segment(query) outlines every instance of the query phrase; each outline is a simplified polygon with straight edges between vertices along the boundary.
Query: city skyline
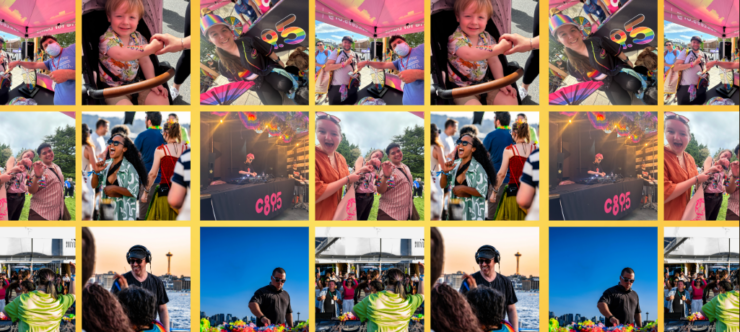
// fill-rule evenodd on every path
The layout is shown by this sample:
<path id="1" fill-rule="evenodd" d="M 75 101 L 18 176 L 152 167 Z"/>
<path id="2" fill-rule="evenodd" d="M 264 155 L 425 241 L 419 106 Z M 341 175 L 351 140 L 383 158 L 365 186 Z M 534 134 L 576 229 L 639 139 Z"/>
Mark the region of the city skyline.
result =
<path id="1" fill-rule="evenodd" d="M 482 245 L 492 245 L 501 253 L 501 273 L 508 276 L 516 274 L 516 253 L 520 253 L 520 274 L 526 276 L 539 276 L 539 228 L 533 227 L 517 227 L 495 228 L 486 227 L 476 228 L 465 227 L 459 228 L 438 227 L 444 241 L 445 251 L 444 274 L 451 274 L 461 271 L 469 273 L 478 272 L 479 268 L 474 259 L 475 253 Z"/>
<path id="2" fill-rule="evenodd" d="M 189 227 L 124 227 L 120 228 L 110 227 L 94 227 L 90 229 L 95 239 L 96 249 L 96 257 L 95 274 L 102 274 L 112 271 L 122 274 L 131 271 L 130 265 L 126 261 L 126 254 L 130 248 L 137 244 L 145 246 L 152 253 L 152 262 L 147 267 L 147 271 L 157 276 L 167 275 L 167 253 L 171 252 L 176 255 L 172 260 L 171 269 L 172 274 L 178 276 L 191 276 L 191 239 Z"/>
<path id="3" fill-rule="evenodd" d="M 598 301 L 605 290 L 618 284 L 622 268 L 629 267 L 635 270 L 635 281 L 632 288 L 639 296 L 643 319 L 646 312 L 658 313 L 658 264 L 657 259 L 658 235 L 656 227 L 621 227 L 617 228 L 601 227 L 556 227 L 549 229 L 549 276 L 550 280 L 549 303 L 549 310 L 553 312 L 581 314 L 586 317 L 601 316 L 597 308 Z"/>
<path id="4" fill-rule="evenodd" d="M 308 316 L 309 294 L 308 290 L 309 282 L 308 268 L 309 233 L 307 227 L 232 227 L 201 227 L 201 271 L 200 310 L 206 313 L 209 317 L 219 313 L 235 315 L 237 317 L 253 316 L 247 305 L 257 289 L 268 285 L 274 268 L 281 267 L 286 271 L 286 280 L 284 288 L 290 296 L 294 321 L 299 311 L 305 320 Z"/>

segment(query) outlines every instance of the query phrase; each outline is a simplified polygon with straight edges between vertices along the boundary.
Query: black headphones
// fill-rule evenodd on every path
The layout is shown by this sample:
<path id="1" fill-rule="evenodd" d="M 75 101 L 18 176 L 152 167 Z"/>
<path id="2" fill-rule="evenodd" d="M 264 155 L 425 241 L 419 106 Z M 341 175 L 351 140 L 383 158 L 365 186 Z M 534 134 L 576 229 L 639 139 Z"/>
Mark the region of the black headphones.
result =
<path id="1" fill-rule="evenodd" d="M 126 255 L 126 259 L 128 264 L 131 264 L 131 252 L 134 251 L 142 251 L 146 252 L 146 263 L 151 263 L 151 261 L 152 257 L 150 251 L 144 246 L 140 245 L 136 245 L 132 247 L 131 247 L 127 253 Z"/>
<path id="2" fill-rule="evenodd" d="M 481 254 L 480 256 L 481 251 L 493 251 L 494 253 L 494 263 L 499 263 L 500 266 L 500 254 L 498 250 L 494 247 L 490 245 L 484 245 L 478 249 L 475 255 L 475 260 L 477 264 L 480 264 Z"/>

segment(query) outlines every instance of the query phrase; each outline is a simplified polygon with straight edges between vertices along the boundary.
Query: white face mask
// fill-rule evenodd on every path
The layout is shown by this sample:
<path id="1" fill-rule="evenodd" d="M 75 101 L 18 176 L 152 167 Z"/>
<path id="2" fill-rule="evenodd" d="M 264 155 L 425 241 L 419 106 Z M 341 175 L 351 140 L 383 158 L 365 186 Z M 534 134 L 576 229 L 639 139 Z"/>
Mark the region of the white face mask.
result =
<path id="1" fill-rule="evenodd" d="M 394 49 L 395 53 L 397 53 L 400 57 L 404 57 L 408 55 L 409 53 L 409 45 L 404 42 L 397 44 Z"/>
<path id="2" fill-rule="evenodd" d="M 59 55 L 61 51 L 60 45 L 57 43 L 52 43 L 48 45 L 47 44 L 46 51 L 51 57 L 55 57 Z"/>

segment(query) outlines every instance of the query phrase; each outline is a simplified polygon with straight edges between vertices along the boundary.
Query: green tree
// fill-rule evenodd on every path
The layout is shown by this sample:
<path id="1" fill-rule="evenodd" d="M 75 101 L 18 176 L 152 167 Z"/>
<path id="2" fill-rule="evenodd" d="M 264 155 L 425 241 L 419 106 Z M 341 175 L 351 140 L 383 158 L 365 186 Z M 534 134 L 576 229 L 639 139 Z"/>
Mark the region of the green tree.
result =
<path id="1" fill-rule="evenodd" d="M 4 143 L 0 143 L 0 167 L 5 168 L 6 163 L 8 159 L 12 156 L 12 150 L 9 145 L 8 145 Z"/>
<path id="2" fill-rule="evenodd" d="M 419 33 L 414 33 L 403 35 L 410 47 L 411 48 L 413 48 L 420 45 L 424 43 L 424 33 L 422 32 L 417 32 Z"/>
<path id="3" fill-rule="evenodd" d="M 68 126 L 56 128 L 55 133 L 44 137 L 44 142 L 48 143 L 51 145 L 54 152 L 54 163 L 61 167 L 64 177 L 75 177 L 75 130 L 74 126 Z"/>
<path id="4" fill-rule="evenodd" d="M 424 131 L 423 126 L 418 126 L 404 128 L 404 133 L 400 135 L 394 136 L 392 141 L 399 144 L 403 153 L 403 163 L 408 166 L 414 178 L 419 177 L 424 178 Z"/>
<path id="5" fill-rule="evenodd" d="M 691 139 L 685 150 L 688 153 L 693 157 L 698 167 L 702 167 L 704 161 L 709 155 L 709 151 L 706 145 L 702 144 L 699 144 L 695 137 L 693 133 L 691 135 Z"/>
<path id="6" fill-rule="evenodd" d="M 70 33 L 66 33 L 55 35 L 53 36 L 55 37 L 62 48 L 65 48 L 75 43 L 76 41 L 76 37 L 75 32 L 68 32 Z"/>
<path id="7" fill-rule="evenodd" d="M 343 132 L 342 136 L 342 140 L 338 147 L 336 151 L 342 155 L 345 159 L 349 167 L 354 167 L 354 163 L 361 154 L 361 152 L 358 145 L 351 143 L 347 140 L 346 136 Z"/>

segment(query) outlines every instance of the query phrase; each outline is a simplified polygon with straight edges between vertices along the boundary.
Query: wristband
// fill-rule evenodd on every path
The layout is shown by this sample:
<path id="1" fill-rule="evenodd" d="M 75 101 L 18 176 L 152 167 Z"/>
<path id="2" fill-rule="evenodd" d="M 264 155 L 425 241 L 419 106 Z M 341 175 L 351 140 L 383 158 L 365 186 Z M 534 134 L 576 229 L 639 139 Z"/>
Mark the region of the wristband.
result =
<path id="1" fill-rule="evenodd" d="M 531 37 L 529 40 L 530 48 L 530 50 L 533 50 L 532 39 Z"/>

